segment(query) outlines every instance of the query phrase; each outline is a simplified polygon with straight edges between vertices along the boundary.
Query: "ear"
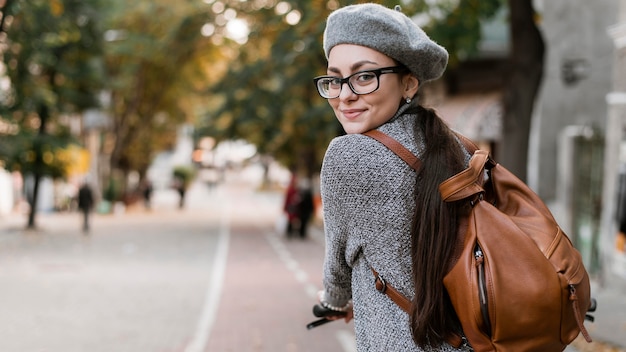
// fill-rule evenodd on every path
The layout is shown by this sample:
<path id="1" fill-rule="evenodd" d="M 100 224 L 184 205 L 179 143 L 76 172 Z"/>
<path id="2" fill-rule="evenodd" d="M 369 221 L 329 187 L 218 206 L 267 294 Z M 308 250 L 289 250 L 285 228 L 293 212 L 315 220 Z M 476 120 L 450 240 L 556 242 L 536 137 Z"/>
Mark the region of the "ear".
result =
<path id="1" fill-rule="evenodd" d="M 417 93 L 419 86 L 419 82 L 416 76 L 415 76 L 411 74 L 404 76 L 404 96 L 407 97 L 414 97 Z"/>

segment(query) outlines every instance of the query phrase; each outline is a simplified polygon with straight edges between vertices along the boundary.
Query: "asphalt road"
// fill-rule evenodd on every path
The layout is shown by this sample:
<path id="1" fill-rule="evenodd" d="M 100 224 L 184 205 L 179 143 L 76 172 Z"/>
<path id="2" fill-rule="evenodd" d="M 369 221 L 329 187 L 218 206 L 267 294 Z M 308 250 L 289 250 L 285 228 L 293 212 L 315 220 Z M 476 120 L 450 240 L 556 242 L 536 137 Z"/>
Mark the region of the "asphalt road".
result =
<path id="1" fill-rule="evenodd" d="M 189 191 L 185 209 L 178 209 L 176 194 L 169 190 L 155 190 L 152 211 L 146 211 L 140 204 L 117 214 L 93 214 L 90 234 L 82 234 L 79 213 L 39 214 L 36 231 L 24 231 L 25 215 L 16 213 L 0 220 L 0 352 L 148 352 L 305 351 L 354 352 L 353 327 L 342 322 L 333 322 L 309 331 L 304 326 L 315 318 L 310 314 L 315 293 L 321 286 L 323 245 L 319 229 L 313 229 L 307 240 L 288 240 L 275 228 L 283 199 L 280 193 L 254 191 L 255 185 L 235 176 L 227 183 L 211 191 L 199 182 Z"/>

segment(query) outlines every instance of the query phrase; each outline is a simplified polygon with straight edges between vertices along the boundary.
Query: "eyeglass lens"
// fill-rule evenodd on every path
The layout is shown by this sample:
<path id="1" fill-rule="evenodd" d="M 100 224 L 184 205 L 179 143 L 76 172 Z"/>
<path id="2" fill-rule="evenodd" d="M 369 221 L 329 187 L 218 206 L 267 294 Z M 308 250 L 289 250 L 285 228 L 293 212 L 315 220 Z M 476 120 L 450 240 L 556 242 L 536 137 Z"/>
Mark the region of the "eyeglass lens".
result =
<path id="1" fill-rule="evenodd" d="M 335 98 L 339 96 L 344 83 L 348 83 L 349 88 L 356 94 L 362 95 L 370 93 L 378 89 L 379 83 L 378 76 L 373 72 L 369 72 L 358 72 L 344 79 L 337 77 L 325 77 L 318 80 L 318 90 L 322 96 L 330 98 Z"/>
<path id="2" fill-rule="evenodd" d="M 375 91 L 379 88 L 379 77 L 383 74 L 407 72 L 406 68 L 402 66 L 394 66 L 377 69 L 357 72 L 345 78 L 329 76 L 322 76 L 315 78 L 316 85 L 319 93 L 323 98 L 332 99 L 339 97 L 342 88 L 345 83 L 347 83 L 352 92 L 358 95 L 362 95 L 371 93 Z"/>

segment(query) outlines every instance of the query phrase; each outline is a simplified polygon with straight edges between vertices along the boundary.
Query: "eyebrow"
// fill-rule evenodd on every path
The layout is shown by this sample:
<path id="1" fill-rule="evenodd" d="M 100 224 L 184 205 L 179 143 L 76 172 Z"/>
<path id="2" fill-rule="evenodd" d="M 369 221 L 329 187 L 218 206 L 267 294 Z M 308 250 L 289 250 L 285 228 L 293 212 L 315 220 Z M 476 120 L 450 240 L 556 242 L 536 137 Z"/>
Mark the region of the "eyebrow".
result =
<path id="1" fill-rule="evenodd" d="M 363 60 L 355 63 L 350 67 L 352 73 L 364 65 L 367 64 L 377 64 L 379 63 L 375 62 L 367 60 Z M 336 73 L 340 73 L 340 71 L 338 68 L 332 67 L 328 67 L 328 71 Z"/>

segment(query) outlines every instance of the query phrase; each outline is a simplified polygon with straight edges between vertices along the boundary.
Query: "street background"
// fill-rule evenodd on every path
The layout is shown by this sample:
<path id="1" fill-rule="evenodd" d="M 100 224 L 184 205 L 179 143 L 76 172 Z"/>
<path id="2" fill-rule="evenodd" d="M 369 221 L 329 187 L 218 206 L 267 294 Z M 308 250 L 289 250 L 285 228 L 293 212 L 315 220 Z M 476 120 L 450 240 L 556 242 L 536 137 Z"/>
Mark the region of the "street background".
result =
<path id="1" fill-rule="evenodd" d="M 310 313 L 317 290 L 321 289 L 322 262 L 324 251 L 322 228 L 319 219 L 311 228 L 307 239 L 287 239 L 279 228 L 283 197 L 282 190 L 259 191 L 257 173 L 242 170 L 228 174 L 224 183 L 212 189 L 200 181 L 192 184 L 184 209 L 178 209 L 178 197 L 172 189 L 155 190 L 151 211 L 138 205 L 114 214 L 92 214 L 92 230 L 86 236 L 81 229 L 81 216 L 77 213 L 48 213 L 38 215 L 38 230 L 24 231 L 25 214 L 12 214 L 0 220 L 0 352 L 153 352 L 302 351 L 355 352 L 353 326 L 340 321 L 306 331 L 305 325 L 316 318 Z M 588 345 L 579 338 L 568 351 L 626 351 L 614 346 L 626 346 L 626 304 L 620 292 L 601 290 L 594 285 L 599 304 L 595 323 L 585 323 L 596 342 Z"/>
<path id="2" fill-rule="evenodd" d="M 82 233 L 80 213 L 43 213 L 38 216 L 38 230 L 24 231 L 26 219 L 24 214 L 13 214 L 0 220 L 0 352 L 119 352 L 280 351 L 354 351 L 353 325 L 335 321 L 307 332 L 305 325 L 315 319 L 311 312 L 317 290 L 321 288 L 323 241 L 319 228 L 311 229 L 309 238 L 288 241 L 276 229 L 282 206 L 282 192 L 257 192 L 245 171 L 229 175 L 227 182 L 212 190 L 199 181 L 191 186 L 184 209 L 178 209 L 178 196 L 172 189 L 155 190 L 151 212 L 139 205 L 117 214 L 92 214 L 91 231 L 86 235 Z"/>

